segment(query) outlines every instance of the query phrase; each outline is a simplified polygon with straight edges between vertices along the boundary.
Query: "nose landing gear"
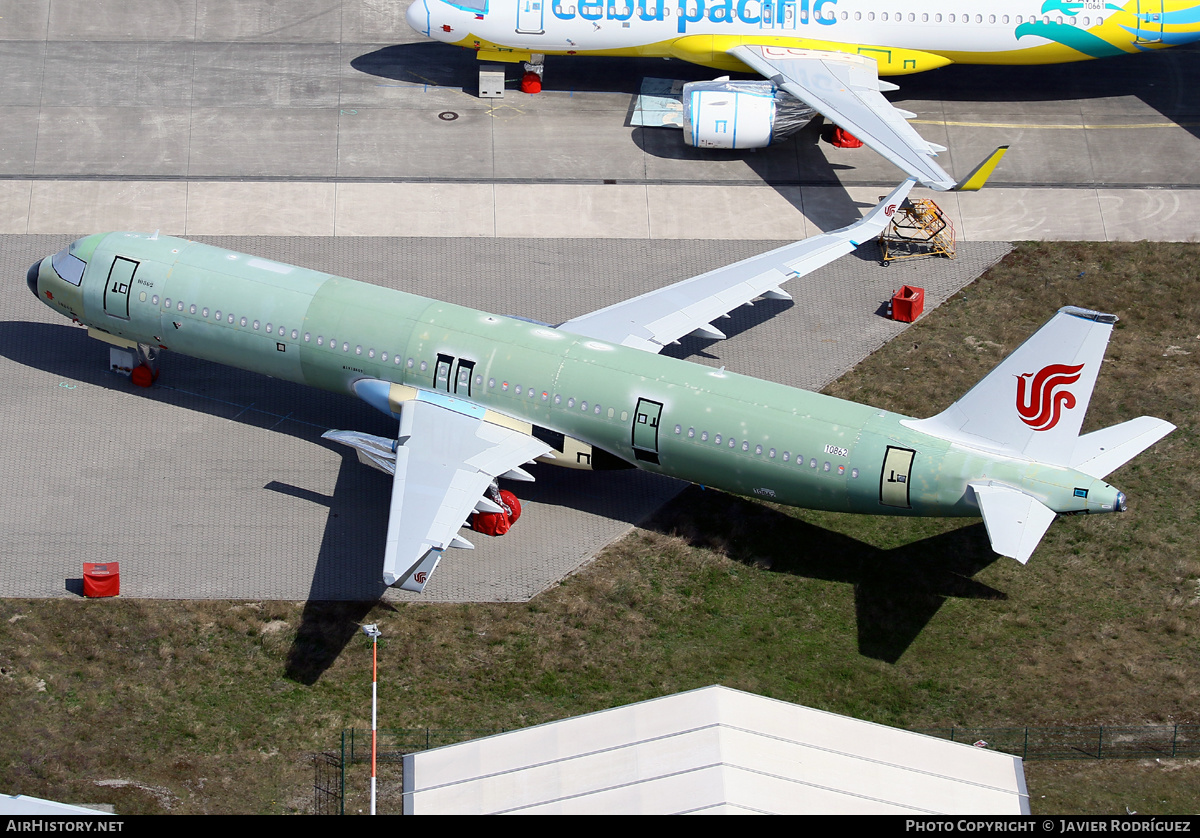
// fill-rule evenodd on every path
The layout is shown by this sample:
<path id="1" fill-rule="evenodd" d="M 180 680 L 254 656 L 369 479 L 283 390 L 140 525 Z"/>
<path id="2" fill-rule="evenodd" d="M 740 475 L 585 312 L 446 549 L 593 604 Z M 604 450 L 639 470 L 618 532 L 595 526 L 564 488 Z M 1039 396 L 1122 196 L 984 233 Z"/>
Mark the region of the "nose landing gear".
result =
<path id="1" fill-rule="evenodd" d="M 136 348 L 136 355 L 131 348 L 127 349 L 113 347 L 110 351 L 110 369 L 114 372 L 129 376 L 134 385 L 148 389 L 157 379 L 160 372 L 157 367 L 158 347 L 139 343 Z"/>

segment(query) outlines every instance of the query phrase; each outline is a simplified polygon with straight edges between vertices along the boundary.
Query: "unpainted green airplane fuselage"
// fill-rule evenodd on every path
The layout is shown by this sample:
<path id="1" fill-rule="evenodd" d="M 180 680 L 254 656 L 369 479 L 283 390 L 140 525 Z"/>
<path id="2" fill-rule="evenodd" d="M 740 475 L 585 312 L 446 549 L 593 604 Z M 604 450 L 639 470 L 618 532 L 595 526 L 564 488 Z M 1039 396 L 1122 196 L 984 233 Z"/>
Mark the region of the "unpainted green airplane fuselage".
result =
<path id="1" fill-rule="evenodd" d="M 78 240 L 70 251 L 88 264 L 79 287 L 60 279 L 47 257 L 30 279 L 42 301 L 64 315 L 115 337 L 353 396 L 353 382 L 366 378 L 456 395 L 498 413 L 583 443 L 641 468 L 736 493 L 800 507 L 861 513 L 936 516 L 979 516 L 968 482 L 987 479 L 1022 490 L 1058 513 L 1109 512 L 1117 505 L 1117 489 L 1078 471 L 964 446 L 907 428 L 907 416 L 597 340 L 552 328 L 175 238 L 111 232 Z"/>

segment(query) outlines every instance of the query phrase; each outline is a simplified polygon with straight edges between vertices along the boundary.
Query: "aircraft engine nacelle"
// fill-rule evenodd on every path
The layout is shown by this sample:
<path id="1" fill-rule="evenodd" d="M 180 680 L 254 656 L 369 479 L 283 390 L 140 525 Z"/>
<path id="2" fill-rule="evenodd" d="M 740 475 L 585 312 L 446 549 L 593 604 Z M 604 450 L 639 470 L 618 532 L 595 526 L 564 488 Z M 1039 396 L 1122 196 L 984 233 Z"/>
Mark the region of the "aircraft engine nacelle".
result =
<path id="1" fill-rule="evenodd" d="M 816 112 L 768 81 L 738 81 L 719 80 L 707 82 L 692 82 L 684 85 L 682 95 L 684 140 L 689 145 L 702 148 L 745 149 L 762 148 L 786 138 L 806 125 Z"/>

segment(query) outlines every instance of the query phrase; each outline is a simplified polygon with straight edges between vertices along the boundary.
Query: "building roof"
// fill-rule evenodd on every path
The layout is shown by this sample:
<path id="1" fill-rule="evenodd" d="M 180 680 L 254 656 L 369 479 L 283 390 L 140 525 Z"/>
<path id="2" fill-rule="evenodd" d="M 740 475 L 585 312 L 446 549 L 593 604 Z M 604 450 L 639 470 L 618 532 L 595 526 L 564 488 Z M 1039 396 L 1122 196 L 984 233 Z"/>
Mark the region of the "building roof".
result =
<path id="1" fill-rule="evenodd" d="M 1026 814 L 1030 812 L 1021 758 L 834 714 L 719 686 L 714 686 L 404 756 L 404 813 L 752 813 Z"/>

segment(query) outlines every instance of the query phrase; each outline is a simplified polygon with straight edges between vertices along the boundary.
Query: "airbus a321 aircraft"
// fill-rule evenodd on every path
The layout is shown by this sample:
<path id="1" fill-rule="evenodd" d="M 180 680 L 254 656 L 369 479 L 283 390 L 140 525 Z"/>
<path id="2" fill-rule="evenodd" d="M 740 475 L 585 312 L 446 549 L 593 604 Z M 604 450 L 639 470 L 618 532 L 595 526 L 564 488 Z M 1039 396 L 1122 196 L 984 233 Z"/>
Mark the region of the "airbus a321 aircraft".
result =
<path id="1" fill-rule="evenodd" d="M 1054 64 L 1151 50 L 1200 40 L 1200 4 L 1195 0 L 1126 0 L 1122 4 L 1094 0 L 708 0 L 413 0 L 406 17 L 411 28 L 434 39 L 477 50 L 480 60 L 526 62 L 539 73 L 544 55 L 671 57 L 722 70 L 759 73 L 780 89 L 851 133 L 931 189 L 977 188 L 999 159 L 996 153 L 958 185 L 932 158 L 945 148 L 925 141 L 906 121 L 916 115 L 893 107 L 881 92 L 898 88 L 879 77 L 920 72 L 952 64 Z M 741 91 L 735 82 L 722 91 L 709 85 L 684 90 L 685 139 L 693 145 L 728 148 L 757 148 L 769 143 L 775 118 L 774 95 Z"/>
<path id="2" fill-rule="evenodd" d="M 641 468 L 732 492 L 796 506 L 872 514 L 983 517 L 994 550 L 1025 562 L 1056 515 L 1123 511 L 1126 497 L 1101 478 L 1174 429 L 1169 423 L 1147 416 L 1079 436 L 1115 316 L 1066 307 L 968 393 L 939 415 L 921 420 L 656 354 L 666 345 L 690 334 L 722 339 L 712 321 L 757 297 L 788 298 L 782 285 L 840 257 L 881 232 L 914 183 L 909 179 L 854 225 L 774 250 L 553 326 L 492 314 L 176 238 L 132 233 L 93 234 L 29 268 L 27 285 L 48 307 L 86 326 L 94 337 L 136 351 L 147 364 L 161 348 L 357 397 L 400 421 L 395 439 L 331 430 L 325 436 L 357 448 L 362 461 L 394 476 L 382 580 L 420 592 L 446 548 L 472 546 L 458 531 L 472 511 L 499 512 L 490 495 L 497 479 L 532 480 L 522 466 L 537 458 L 580 469 Z"/>

